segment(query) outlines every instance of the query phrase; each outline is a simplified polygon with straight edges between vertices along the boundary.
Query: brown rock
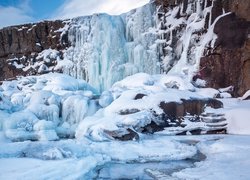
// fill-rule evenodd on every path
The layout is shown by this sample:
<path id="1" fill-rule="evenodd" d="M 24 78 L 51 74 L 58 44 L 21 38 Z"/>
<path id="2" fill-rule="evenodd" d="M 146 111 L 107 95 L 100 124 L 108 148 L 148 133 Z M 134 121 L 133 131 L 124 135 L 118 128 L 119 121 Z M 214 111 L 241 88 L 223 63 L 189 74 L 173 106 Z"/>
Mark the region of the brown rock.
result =
<path id="1" fill-rule="evenodd" d="M 216 33 L 218 37 L 216 43 L 216 48 L 210 53 L 206 56 L 201 58 L 200 65 L 201 73 L 201 78 L 207 81 L 207 87 L 219 88 L 231 86 L 234 86 L 233 96 L 242 96 L 250 87 L 250 38 L 248 37 L 248 33 L 250 30 L 250 23 L 244 20 L 239 18 L 234 14 L 229 14 L 219 20 L 215 26 L 214 32 Z"/>
<path id="2" fill-rule="evenodd" d="M 12 78 L 21 75 L 32 74 L 37 73 L 35 69 L 30 70 L 25 72 L 20 69 L 16 69 L 10 62 L 7 62 L 8 59 L 17 58 L 17 63 L 20 64 L 27 65 L 32 64 L 36 61 L 36 57 L 38 53 L 45 49 L 50 49 L 48 48 L 59 50 L 59 51 L 65 49 L 69 45 L 67 39 L 68 38 L 61 39 L 61 32 L 56 32 L 66 24 L 62 21 L 44 21 L 38 23 L 7 27 L 0 30 L 0 80 Z"/>
<path id="3" fill-rule="evenodd" d="M 204 112 L 204 108 L 207 106 L 209 106 L 215 109 L 221 108 L 223 107 L 223 103 L 221 101 L 214 99 L 182 99 L 182 102 L 161 102 L 159 106 L 170 119 L 179 119 L 185 116 L 185 115 L 189 114 L 193 116 L 195 115 L 199 116 L 200 114 Z"/>
<path id="4" fill-rule="evenodd" d="M 218 37 L 216 41 L 215 46 L 220 46 L 227 49 L 233 49 L 240 48 L 243 46 L 247 39 L 248 33 L 248 29 L 250 26 L 250 22 L 247 22 L 246 20 L 238 18 L 234 13 L 232 13 L 219 19 L 216 24 L 214 28 L 214 33 L 216 33 Z"/>

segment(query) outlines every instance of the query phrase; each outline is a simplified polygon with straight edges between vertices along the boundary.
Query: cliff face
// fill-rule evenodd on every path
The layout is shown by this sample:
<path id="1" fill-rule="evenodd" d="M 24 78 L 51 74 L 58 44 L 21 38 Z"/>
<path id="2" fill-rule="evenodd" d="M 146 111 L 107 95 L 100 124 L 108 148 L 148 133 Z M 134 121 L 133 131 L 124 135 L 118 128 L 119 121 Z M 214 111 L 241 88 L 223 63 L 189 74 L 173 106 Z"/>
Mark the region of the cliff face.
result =
<path id="1" fill-rule="evenodd" d="M 215 1 L 217 7 L 214 11 L 219 14 L 223 9 L 233 13 L 219 19 L 215 26 L 214 31 L 218 36 L 215 44 L 215 48 L 209 51 L 207 55 L 201 59 L 200 68 L 204 78 L 207 82 L 207 86 L 217 88 L 230 86 L 234 86 L 234 95 L 236 96 L 243 95 L 250 87 L 250 20 L 250 1 L 229 0 L 231 1 Z"/>
<path id="2" fill-rule="evenodd" d="M 234 85 L 233 96 L 240 96 L 250 89 L 250 1 L 234 0 L 203 0 L 199 1 L 191 0 L 155 0 L 155 2 L 120 16 L 96 15 L 78 18 L 67 21 L 48 21 L 20 26 L 8 27 L 0 30 L 0 80 L 14 78 L 19 75 L 24 75 L 59 71 L 69 74 L 74 77 L 87 80 L 91 84 L 101 90 L 108 88 L 113 83 L 129 75 L 139 72 L 146 72 L 151 74 L 160 73 L 180 73 L 196 83 L 197 79 L 206 81 L 206 87 L 222 88 Z"/>
<path id="3" fill-rule="evenodd" d="M 40 66 L 38 65 L 42 60 L 37 58 L 40 52 L 46 49 L 52 49 L 60 51 L 64 49 L 68 46 L 67 35 L 61 36 L 60 28 L 63 28 L 66 24 L 62 21 L 45 21 L 34 24 L 28 24 L 17 26 L 7 27 L 0 30 L 0 80 L 12 78 L 21 75 L 36 74 Z M 53 66 L 53 62 L 47 62 L 46 66 Z M 37 63 L 37 67 L 33 66 Z"/>
<path id="4" fill-rule="evenodd" d="M 211 8 L 205 18 L 205 24 L 202 29 L 193 33 L 198 33 L 200 37 L 209 31 L 209 26 L 215 22 L 213 31 L 217 36 L 213 46 L 211 42 L 205 46 L 203 54 L 200 58 L 200 69 L 194 77 L 194 81 L 198 78 L 205 80 L 207 87 L 219 88 L 231 86 L 234 86 L 233 95 L 236 96 L 242 96 L 250 87 L 250 10 L 250 1 L 230 0 L 206 0 L 204 1 L 200 1 L 200 7 L 197 6 L 196 8 L 206 9 Z M 183 16 L 187 16 L 186 11 L 187 7 L 193 0 L 156 0 L 156 3 L 160 6 L 162 6 L 165 12 L 178 6 L 182 6 L 182 12 L 179 10 L 179 17 Z M 192 50 L 189 46 L 190 54 Z M 190 39 L 196 39 L 194 37 Z"/>

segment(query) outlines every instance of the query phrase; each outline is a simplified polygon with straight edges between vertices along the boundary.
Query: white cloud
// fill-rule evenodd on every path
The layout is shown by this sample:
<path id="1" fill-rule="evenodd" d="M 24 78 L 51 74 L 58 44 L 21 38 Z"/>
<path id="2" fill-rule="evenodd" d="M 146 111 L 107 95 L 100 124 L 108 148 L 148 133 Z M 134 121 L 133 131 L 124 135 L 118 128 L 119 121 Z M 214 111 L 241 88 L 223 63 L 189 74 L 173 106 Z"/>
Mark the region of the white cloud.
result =
<path id="1" fill-rule="evenodd" d="M 66 1 L 56 12 L 53 18 L 64 19 L 69 18 L 86 15 L 90 15 L 94 13 L 107 13 L 112 15 L 116 15 L 121 14 L 135 8 L 139 7 L 149 2 L 149 0 L 66 0 Z"/>
<path id="2" fill-rule="evenodd" d="M 6 7 L 0 6 L 0 28 L 7 26 L 21 24 L 31 22 L 34 20 L 32 17 L 30 17 L 26 11 L 27 10 L 21 9 L 23 8 L 13 7 L 12 6 Z"/>

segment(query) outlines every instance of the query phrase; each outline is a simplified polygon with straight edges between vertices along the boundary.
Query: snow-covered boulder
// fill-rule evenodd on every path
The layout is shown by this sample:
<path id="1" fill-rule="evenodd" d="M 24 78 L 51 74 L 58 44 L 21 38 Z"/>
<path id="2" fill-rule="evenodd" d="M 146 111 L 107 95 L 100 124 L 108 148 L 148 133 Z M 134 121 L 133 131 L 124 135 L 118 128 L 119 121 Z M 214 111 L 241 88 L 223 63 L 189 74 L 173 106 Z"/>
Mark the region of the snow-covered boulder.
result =
<path id="1" fill-rule="evenodd" d="M 193 91 L 198 91 L 186 80 L 179 77 L 163 75 L 154 75 L 152 76 L 144 73 L 140 73 L 135 75 L 128 77 L 121 81 L 114 84 L 111 90 L 115 99 L 111 104 L 97 112 L 95 115 L 84 119 L 79 125 L 76 131 L 76 138 L 88 137 L 94 140 L 100 141 L 113 139 L 126 140 L 138 139 L 141 133 L 153 133 L 173 127 L 182 127 L 173 134 L 176 134 L 195 129 L 206 132 L 215 128 L 211 127 L 207 127 L 205 122 L 201 123 L 202 119 L 200 116 L 204 111 L 207 106 L 217 109 L 223 107 L 223 103 L 217 100 L 199 94 Z M 197 122 L 197 126 L 192 127 L 191 129 L 186 128 L 188 120 L 189 121 Z M 224 126 L 215 129 L 217 130 L 225 129 Z"/>

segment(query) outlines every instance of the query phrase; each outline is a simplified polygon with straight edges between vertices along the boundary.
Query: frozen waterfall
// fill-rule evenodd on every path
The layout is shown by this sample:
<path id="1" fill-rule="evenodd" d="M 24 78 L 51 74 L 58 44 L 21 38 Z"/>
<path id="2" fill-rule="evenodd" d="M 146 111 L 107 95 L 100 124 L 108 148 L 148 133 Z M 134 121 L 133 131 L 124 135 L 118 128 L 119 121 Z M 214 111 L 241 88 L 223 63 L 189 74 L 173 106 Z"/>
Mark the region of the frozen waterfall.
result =
<path id="1" fill-rule="evenodd" d="M 96 14 L 92 16 L 82 17 L 76 18 L 71 20 L 68 31 L 68 36 L 72 46 L 64 53 L 64 63 L 68 62 L 66 67 L 64 64 L 63 71 L 66 73 L 77 78 L 87 80 L 89 83 L 100 91 L 110 88 L 112 84 L 122 79 L 127 76 L 140 72 L 145 72 L 151 74 L 155 74 L 160 72 L 159 62 L 160 58 L 157 48 L 156 39 L 157 41 L 157 34 L 155 31 L 155 6 L 149 3 L 148 5 L 119 16 L 112 16 L 105 14 Z"/>

